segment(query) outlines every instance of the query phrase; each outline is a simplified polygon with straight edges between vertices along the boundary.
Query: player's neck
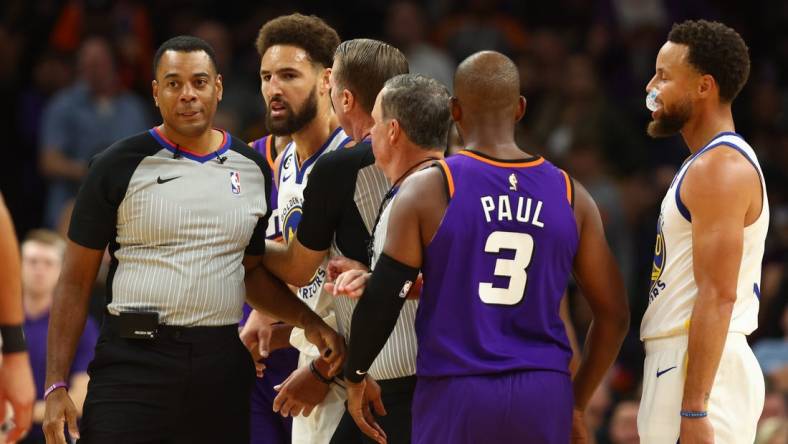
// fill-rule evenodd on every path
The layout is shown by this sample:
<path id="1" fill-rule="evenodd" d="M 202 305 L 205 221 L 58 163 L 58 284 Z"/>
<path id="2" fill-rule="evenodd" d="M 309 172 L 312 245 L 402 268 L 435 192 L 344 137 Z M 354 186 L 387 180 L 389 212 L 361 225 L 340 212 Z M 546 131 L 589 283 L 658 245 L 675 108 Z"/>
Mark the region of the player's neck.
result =
<path id="1" fill-rule="evenodd" d="M 501 119 L 497 119 L 497 122 L 488 120 L 485 124 L 463 129 L 462 135 L 465 148 L 475 150 L 494 158 L 501 159 L 521 159 L 527 155 L 519 149 L 514 139 L 514 128 L 510 125 L 500 125 Z"/>
<path id="2" fill-rule="evenodd" d="M 188 150 L 198 155 L 202 155 L 214 152 L 221 147 L 224 136 L 221 131 L 210 128 L 201 134 L 195 137 L 191 137 L 180 134 L 170 127 L 165 122 L 158 127 L 162 134 L 170 141 L 180 147 Z"/>
<path id="3" fill-rule="evenodd" d="M 513 139 L 507 140 L 498 140 L 487 138 L 478 138 L 470 137 L 466 139 L 465 148 L 483 153 L 495 159 L 511 160 L 521 159 L 527 156 L 517 145 Z"/>
<path id="4" fill-rule="evenodd" d="M 329 111 L 325 111 L 319 112 L 317 116 L 300 130 L 291 136 L 295 144 L 299 163 L 302 163 L 314 154 L 322 147 L 334 130 L 339 126 L 335 116 Z"/>
<path id="5" fill-rule="evenodd" d="M 699 114 L 689 120 L 681 130 L 681 134 L 691 153 L 695 153 L 704 147 L 713 137 L 722 132 L 736 131 L 731 111 L 730 105 L 723 105 Z"/>

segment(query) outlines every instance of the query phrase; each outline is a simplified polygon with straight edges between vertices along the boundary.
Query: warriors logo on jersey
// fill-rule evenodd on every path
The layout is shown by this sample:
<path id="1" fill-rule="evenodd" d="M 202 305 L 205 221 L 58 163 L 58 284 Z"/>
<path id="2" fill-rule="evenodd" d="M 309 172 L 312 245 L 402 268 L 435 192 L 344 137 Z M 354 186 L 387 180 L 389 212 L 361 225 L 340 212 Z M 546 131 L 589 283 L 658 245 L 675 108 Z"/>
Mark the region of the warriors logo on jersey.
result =
<path id="1" fill-rule="evenodd" d="M 651 276 L 649 295 L 649 302 L 653 301 L 658 296 L 660 291 L 665 289 L 665 283 L 660 280 L 661 276 L 666 264 L 666 247 L 663 230 L 664 221 L 662 215 L 660 215 L 657 226 L 657 232 Z"/>
<path id="2" fill-rule="evenodd" d="M 302 209 L 300 205 L 297 205 L 290 208 L 284 217 L 283 222 L 283 237 L 288 245 L 293 239 L 302 215 Z"/>

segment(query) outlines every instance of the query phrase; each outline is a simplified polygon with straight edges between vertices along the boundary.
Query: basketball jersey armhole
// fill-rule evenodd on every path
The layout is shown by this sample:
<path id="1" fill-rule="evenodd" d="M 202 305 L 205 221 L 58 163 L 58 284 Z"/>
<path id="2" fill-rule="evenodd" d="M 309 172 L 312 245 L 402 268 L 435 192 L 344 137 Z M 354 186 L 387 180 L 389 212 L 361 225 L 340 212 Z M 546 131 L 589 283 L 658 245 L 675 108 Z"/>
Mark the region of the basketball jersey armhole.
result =
<path id="1" fill-rule="evenodd" d="M 275 137 L 273 134 L 266 136 L 265 147 L 265 157 L 272 171 L 274 171 L 275 167 L 276 150 L 275 145 Z"/>
<path id="2" fill-rule="evenodd" d="M 567 200 L 571 208 L 574 209 L 574 182 L 570 176 L 563 169 L 559 169 L 563 175 L 566 185 L 566 194 Z"/>
<path id="3" fill-rule="evenodd" d="M 736 150 L 751 164 L 758 174 L 761 183 L 762 203 L 761 213 L 763 210 L 763 177 L 760 170 L 753 160 L 750 157 L 745 150 L 729 142 L 721 141 L 705 148 L 694 157 L 692 159 L 676 185 L 675 196 L 676 205 L 679 211 L 688 222 L 692 222 L 691 213 L 681 199 L 680 194 L 681 186 L 686 175 L 691 167 L 691 163 L 696 159 L 711 150 L 723 146 Z"/>
<path id="4" fill-rule="evenodd" d="M 447 198 L 447 203 L 450 202 L 454 194 L 454 182 L 452 174 L 445 160 L 441 159 L 434 163 L 433 165 L 437 167 L 442 172 L 444 186 Z"/>

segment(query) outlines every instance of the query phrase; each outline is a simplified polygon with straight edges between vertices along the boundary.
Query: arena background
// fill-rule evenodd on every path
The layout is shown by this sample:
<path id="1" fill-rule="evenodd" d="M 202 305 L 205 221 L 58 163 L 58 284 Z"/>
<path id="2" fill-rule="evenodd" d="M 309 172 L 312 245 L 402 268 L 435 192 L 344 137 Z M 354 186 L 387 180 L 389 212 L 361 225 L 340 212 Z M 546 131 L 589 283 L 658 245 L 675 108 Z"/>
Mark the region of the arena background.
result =
<path id="1" fill-rule="evenodd" d="M 410 57 L 412 71 L 427 73 L 449 84 L 455 64 L 476 50 L 495 49 L 510 55 L 520 67 L 522 91 L 528 102 L 527 112 L 517 131 L 521 148 L 548 157 L 586 185 L 601 208 L 609 240 L 626 276 L 632 313 L 632 329 L 614 370 L 588 409 L 589 422 L 599 442 L 638 442 L 633 432 L 643 354 L 636 334 L 646 303 L 659 203 L 669 182 L 687 152 L 680 137 L 653 141 L 646 136 L 645 85 L 653 73 L 655 56 L 673 22 L 691 18 L 717 19 L 735 28 L 750 46 L 752 65 L 750 79 L 734 105 L 736 128 L 757 150 L 767 183 L 772 214 L 763 271 L 760 327 L 750 339 L 756 350 L 762 343 L 777 347 L 776 363 L 769 361 L 767 406 L 763 417 L 786 417 L 786 391 L 788 387 L 788 277 L 786 270 L 788 235 L 788 2 L 777 0 L 711 2 L 699 0 L 571 0 L 525 1 L 441 0 L 422 2 L 344 0 L 335 2 L 208 1 L 3 0 L 0 10 L 0 126 L 3 137 L 0 160 L 0 188 L 11 210 L 19 237 L 43 225 L 49 180 L 40 167 L 42 118 L 52 98 L 77 80 L 76 55 L 82 41 L 93 34 L 105 37 L 113 46 L 119 83 L 143 102 L 149 126 L 160 123 L 150 97 L 151 57 L 159 43 L 177 34 L 198 34 L 216 47 L 227 90 L 220 106 L 216 124 L 249 141 L 265 133 L 258 75 L 259 58 L 253 45 L 259 27 L 270 18 L 295 11 L 319 15 L 336 28 L 342 38 L 373 37 L 396 45 Z M 571 296 L 573 318 L 579 332 L 586 331 L 590 315 L 573 288 Z"/>

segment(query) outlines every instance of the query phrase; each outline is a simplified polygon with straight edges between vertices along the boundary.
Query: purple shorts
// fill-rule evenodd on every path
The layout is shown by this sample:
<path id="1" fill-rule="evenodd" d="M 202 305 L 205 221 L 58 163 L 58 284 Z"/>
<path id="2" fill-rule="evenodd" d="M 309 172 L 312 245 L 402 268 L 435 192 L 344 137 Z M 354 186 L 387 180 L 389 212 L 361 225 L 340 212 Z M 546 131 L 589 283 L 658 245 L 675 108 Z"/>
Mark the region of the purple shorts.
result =
<path id="1" fill-rule="evenodd" d="M 251 397 L 251 444 L 289 444 L 291 440 L 292 419 L 289 417 L 285 418 L 273 411 L 273 401 L 277 394 L 273 387 L 281 383 L 296 369 L 299 353 L 295 347 L 274 351 L 266 361 L 266 368 L 262 379 L 256 378 Z"/>
<path id="2" fill-rule="evenodd" d="M 526 442 L 532 444 L 565 444 L 569 442 L 572 421 L 573 403 L 572 383 L 568 374 L 551 371 L 523 371 L 494 375 L 434 378 L 418 377 L 412 408 L 413 425 L 412 436 L 414 444 L 450 443 L 455 444 L 489 442 Z"/>

